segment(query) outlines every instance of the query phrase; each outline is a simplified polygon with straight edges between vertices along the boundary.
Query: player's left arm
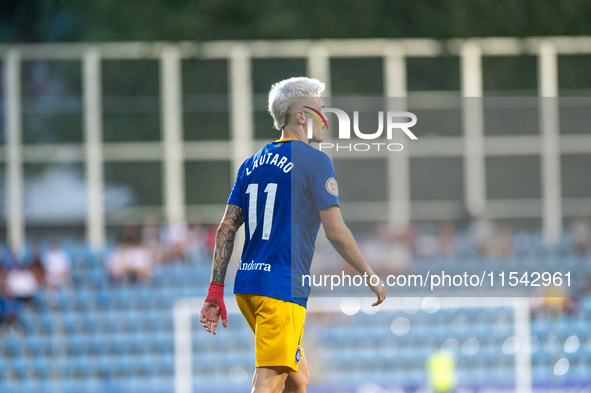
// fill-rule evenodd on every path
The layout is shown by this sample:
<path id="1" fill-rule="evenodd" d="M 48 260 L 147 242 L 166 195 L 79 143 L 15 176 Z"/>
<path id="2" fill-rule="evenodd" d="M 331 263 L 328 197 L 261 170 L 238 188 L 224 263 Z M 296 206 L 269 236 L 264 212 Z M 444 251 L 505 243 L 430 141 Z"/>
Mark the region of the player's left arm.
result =
<path id="1" fill-rule="evenodd" d="M 237 231 L 244 222 L 244 215 L 241 207 L 228 203 L 224 217 L 217 230 L 213 259 L 212 274 L 208 294 L 205 300 L 200 313 L 200 320 L 202 324 L 207 330 L 215 335 L 217 332 L 217 326 L 220 315 L 222 318 L 222 325 L 227 328 L 226 308 L 223 299 L 224 283 L 227 270 L 233 250 L 235 236 Z"/>
<path id="2" fill-rule="evenodd" d="M 377 276 L 362 255 L 353 236 L 343 220 L 339 206 L 333 205 L 320 210 L 319 213 L 326 236 L 335 249 L 347 263 L 360 273 L 369 277 Z M 376 306 L 383 302 L 386 298 L 387 290 L 382 280 L 378 278 L 377 285 L 371 285 L 371 278 L 367 284 L 376 295 L 378 299 L 371 306 Z"/>
<path id="3" fill-rule="evenodd" d="M 361 254 L 354 238 L 344 221 L 341 214 L 340 203 L 338 197 L 338 188 L 332 163 L 330 159 L 325 153 L 320 152 L 314 156 L 317 161 L 312 165 L 309 174 L 310 187 L 314 204 L 320 208 L 318 212 L 327 238 L 336 250 L 346 262 L 361 274 L 370 278 L 367 286 L 376 294 L 377 299 L 372 306 L 377 306 L 385 300 L 387 292 L 385 285 L 374 272 Z M 371 285 L 373 275 L 378 279 L 377 285 Z"/>

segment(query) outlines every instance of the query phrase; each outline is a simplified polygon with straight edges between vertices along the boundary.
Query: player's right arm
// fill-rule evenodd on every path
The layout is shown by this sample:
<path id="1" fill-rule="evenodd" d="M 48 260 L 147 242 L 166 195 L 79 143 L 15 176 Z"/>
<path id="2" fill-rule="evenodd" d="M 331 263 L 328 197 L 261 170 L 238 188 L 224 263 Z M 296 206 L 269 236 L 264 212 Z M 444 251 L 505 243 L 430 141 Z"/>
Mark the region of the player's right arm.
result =
<path id="1" fill-rule="evenodd" d="M 211 283 L 224 283 L 227 269 L 233 250 L 235 236 L 237 231 L 244 222 L 244 216 L 242 208 L 232 204 L 227 204 L 226 211 L 224 217 L 217 230 L 216 235 L 216 241 L 214 250 Z"/>
<path id="2" fill-rule="evenodd" d="M 353 236 L 343 220 L 340 208 L 335 205 L 320 210 L 319 213 L 326 236 L 336 250 L 341 256 L 348 263 L 357 271 L 361 274 L 366 274 L 370 277 L 376 274 L 367 263 L 360 252 Z M 367 284 L 376 295 L 378 300 L 371 305 L 376 306 L 385 301 L 387 290 L 381 278 L 374 287 L 369 279 Z"/>
<path id="3" fill-rule="evenodd" d="M 235 236 L 237 231 L 244 222 L 244 215 L 241 207 L 228 203 L 224 217 L 217 230 L 212 269 L 212 274 L 208 294 L 202 307 L 200 314 L 200 320 L 202 324 L 207 330 L 215 335 L 217 331 L 217 326 L 220 315 L 222 318 L 222 325 L 227 328 L 227 322 L 225 305 L 223 299 L 223 292 L 224 284 L 227 268 L 229 264 L 233 249 Z"/>

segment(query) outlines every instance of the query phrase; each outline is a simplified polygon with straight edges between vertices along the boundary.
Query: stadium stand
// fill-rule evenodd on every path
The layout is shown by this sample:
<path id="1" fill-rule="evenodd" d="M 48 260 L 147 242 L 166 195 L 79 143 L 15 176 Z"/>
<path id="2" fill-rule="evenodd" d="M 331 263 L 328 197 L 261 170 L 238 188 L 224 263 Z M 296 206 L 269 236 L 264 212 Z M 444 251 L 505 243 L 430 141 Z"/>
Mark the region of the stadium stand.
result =
<path id="1" fill-rule="evenodd" d="M 173 303 L 180 298 L 205 296 L 210 270 L 209 263 L 173 263 L 156 267 L 151 287 L 140 283 L 110 284 L 104 265 L 104 256 L 93 255 L 85 246 L 70 243 L 65 249 L 73 258 L 72 287 L 59 290 L 56 301 L 50 305 L 45 291 L 38 292 L 33 305 L 24 307 L 21 314 L 24 333 L 3 328 L 3 337 L 0 341 L 0 392 L 172 392 L 174 384 Z M 425 360 L 442 346 L 455 354 L 459 386 L 476 388 L 485 386 L 510 387 L 515 384 L 513 312 L 501 303 L 489 302 L 487 308 L 424 310 L 419 307 L 406 307 L 400 299 L 392 298 L 388 300 L 403 305 L 398 309 L 385 309 L 368 316 L 360 312 L 350 316 L 340 313 L 310 315 L 307 324 L 308 346 L 313 352 L 321 375 L 312 380 L 312 390 L 324 384 L 347 391 L 368 382 L 411 389 L 424 387 L 427 376 Z M 591 298 L 579 298 L 571 311 L 554 314 L 542 310 L 532 313 L 531 328 L 532 375 L 535 385 L 576 385 L 590 382 L 591 368 Z M 193 323 L 193 364 L 195 389 L 205 386 L 230 392 L 247 387 L 254 364 L 253 336 L 242 317 L 230 316 L 229 327 L 215 337 L 206 334 L 198 323 Z M 591 254 L 576 254 L 568 248 L 568 238 L 552 249 L 543 248 L 540 235 L 517 234 L 514 238 L 516 251 L 510 256 L 492 261 L 521 270 L 530 266 L 563 266 L 580 275 L 590 275 Z M 412 265 L 414 271 L 438 268 L 463 270 L 492 262 L 480 256 L 463 237 L 458 236 L 459 255 L 453 258 L 415 258 Z M 361 357 L 363 362 L 353 361 Z"/>

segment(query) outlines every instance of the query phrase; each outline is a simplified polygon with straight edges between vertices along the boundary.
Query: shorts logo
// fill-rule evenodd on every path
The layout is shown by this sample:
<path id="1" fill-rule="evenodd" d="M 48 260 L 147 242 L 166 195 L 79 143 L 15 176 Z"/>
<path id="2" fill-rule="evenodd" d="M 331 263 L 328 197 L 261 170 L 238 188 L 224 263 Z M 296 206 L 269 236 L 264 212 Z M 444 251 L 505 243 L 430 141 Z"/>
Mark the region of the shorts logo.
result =
<path id="1" fill-rule="evenodd" d="M 338 189 L 337 182 L 335 178 L 332 177 L 328 179 L 326 183 L 326 188 L 329 193 L 333 195 L 338 197 Z"/>
<path id="2" fill-rule="evenodd" d="M 295 358 L 296 364 L 299 364 L 301 355 L 301 350 L 299 347 L 296 351 Z"/>

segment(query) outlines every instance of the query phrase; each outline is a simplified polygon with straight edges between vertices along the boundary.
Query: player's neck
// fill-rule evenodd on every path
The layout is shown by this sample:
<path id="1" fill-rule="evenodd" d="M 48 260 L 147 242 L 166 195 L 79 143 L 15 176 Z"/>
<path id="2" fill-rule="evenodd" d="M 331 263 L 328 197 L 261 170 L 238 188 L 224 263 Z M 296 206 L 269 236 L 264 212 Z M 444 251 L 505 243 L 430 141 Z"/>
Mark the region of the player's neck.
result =
<path id="1" fill-rule="evenodd" d="M 297 129 L 293 130 L 288 127 L 283 127 L 282 132 L 281 139 L 285 139 L 294 138 L 299 140 L 309 145 L 309 141 L 305 133 L 301 130 Z"/>

